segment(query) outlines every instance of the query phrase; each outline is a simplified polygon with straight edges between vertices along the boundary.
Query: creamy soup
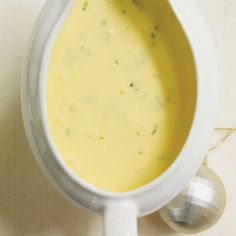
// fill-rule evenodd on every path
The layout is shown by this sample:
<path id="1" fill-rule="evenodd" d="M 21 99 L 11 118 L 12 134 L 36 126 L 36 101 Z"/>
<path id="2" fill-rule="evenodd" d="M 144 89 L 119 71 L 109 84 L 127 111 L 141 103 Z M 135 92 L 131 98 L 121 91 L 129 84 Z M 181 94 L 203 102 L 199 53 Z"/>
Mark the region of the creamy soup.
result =
<path id="1" fill-rule="evenodd" d="M 55 41 L 50 58 L 46 88 L 46 105 L 48 117 L 48 123 L 52 139 L 61 157 L 71 170 L 82 179 L 93 186 L 107 191 L 120 192 L 132 190 L 145 185 L 159 176 L 173 163 L 180 151 L 186 139 L 190 127 L 194 109 L 195 93 L 194 74 L 190 50 L 166 1 L 148 0 L 93 0 L 88 1 L 76 0 L 70 12 Z"/>

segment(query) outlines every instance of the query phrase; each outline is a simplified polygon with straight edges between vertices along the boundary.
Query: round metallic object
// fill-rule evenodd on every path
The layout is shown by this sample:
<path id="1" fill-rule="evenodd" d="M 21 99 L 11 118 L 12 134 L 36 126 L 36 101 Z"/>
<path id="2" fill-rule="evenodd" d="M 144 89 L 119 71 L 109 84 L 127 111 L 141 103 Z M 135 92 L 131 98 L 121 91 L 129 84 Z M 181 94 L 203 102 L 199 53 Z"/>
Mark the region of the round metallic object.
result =
<path id="1" fill-rule="evenodd" d="M 195 177 L 191 181 L 181 194 L 175 198 L 159 211 L 161 217 L 171 228 L 177 232 L 183 233 L 190 234 L 201 232 L 209 228 L 215 224 L 219 220 L 223 213 L 225 208 L 226 202 L 226 194 L 224 186 L 222 182 L 216 174 L 211 170 L 207 166 L 203 165 Z"/>

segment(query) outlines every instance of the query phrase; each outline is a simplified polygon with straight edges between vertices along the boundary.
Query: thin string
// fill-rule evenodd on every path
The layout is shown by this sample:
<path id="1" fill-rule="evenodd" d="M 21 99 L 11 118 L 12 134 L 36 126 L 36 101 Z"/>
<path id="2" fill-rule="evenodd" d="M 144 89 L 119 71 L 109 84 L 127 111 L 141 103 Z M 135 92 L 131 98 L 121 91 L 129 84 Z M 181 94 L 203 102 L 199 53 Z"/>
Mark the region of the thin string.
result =
<path id="1" fill-rule="evenodd" d="M 210 152 L 220 147 L 232 134 L 236 132 L 236 128 L 215 128 L 215 131 L 218 132 L 226 132 L 226 133 L 222 139 L 221 139 L 214 145 L 208 149 L 208 152 Z"/>
<path id="2" fill-rule="evenodd" d="M 236 128 L 215 128 L 215 132 L 226 132 L 226 133 L 222 139 L 221 139 L 214 145 L 208 149 L 208 153 L 209 153 L 215 150 L 221 146 L 221 145 L 225 143 L 225 142 L 230 136 L 236 132 Z M 207 154 L 204 160 L 204 163 L 203 164 L 207 166 L 208 164 L 208 156 Z"/>

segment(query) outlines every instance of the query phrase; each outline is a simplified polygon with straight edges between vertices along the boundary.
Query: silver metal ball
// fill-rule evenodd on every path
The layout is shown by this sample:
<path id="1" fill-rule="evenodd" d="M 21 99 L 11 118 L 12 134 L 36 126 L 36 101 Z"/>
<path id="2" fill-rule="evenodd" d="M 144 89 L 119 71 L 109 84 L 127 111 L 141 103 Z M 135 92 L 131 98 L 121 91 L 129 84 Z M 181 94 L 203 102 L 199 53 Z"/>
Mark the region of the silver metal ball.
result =
<path id="1" fill-rule="evenodd" d="M 226 202 L 226 192 L 223 184 L 219 177 L 211 170 L 207 166 L 203 165 L 197 174 L 190 182 L 183 192 L 175 198 L 159 211 L 161 217 L 171 228 L 177 232 L 182 233 L 190 234 L 197 233 L 201 232 L 209 228 L 215 224 L 219 220 L 223 213 L 225 208 Z"/>

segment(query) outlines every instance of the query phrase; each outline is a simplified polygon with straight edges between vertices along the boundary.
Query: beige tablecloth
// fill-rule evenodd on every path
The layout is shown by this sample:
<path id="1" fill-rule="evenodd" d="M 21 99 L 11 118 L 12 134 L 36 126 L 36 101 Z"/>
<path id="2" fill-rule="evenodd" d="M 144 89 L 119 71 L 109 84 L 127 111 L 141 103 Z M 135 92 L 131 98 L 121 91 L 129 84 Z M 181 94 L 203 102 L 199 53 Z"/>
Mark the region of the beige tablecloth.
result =
<path id="1" fill-rule="evenodd" d="M 37 15 L 45 0 L 0 0 L 0 236 L 102 236 L 102 218 L 75 208 L 68 203 L 52 188 L 32 157 L 23 129 L 20 108 L 20 94 L 19 90 L 20 82 L 21 64 L 24 50 L 27 44 L 29 35 Z M 221 91 L 218 116 L 216 122 L 217 127 L 227 127 L 236 126 L 236 62 L 235 58 L 236 52 L 236 0 L 196 0 L 206 18 L 215 41 L 219 60 L 221 78 L 220 85 Z M 222 178 L 227 189 L 228 197 L 227 209 L 223 217 L 215 227 L 198 235 L 205 236 L 236 236 L 236 188 L 235 184 L 236 172 L 235 168 L 236 162 L 236 135 L 233 134 L 222 146 L 209 154 L 209 164 Z M 140 236 L 172 235 L 175 233 L 167 228 L 156 213 L 152 215 L 139 220 Z"/>

